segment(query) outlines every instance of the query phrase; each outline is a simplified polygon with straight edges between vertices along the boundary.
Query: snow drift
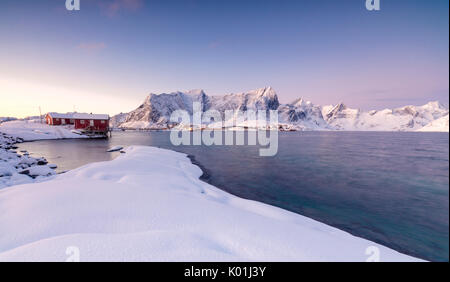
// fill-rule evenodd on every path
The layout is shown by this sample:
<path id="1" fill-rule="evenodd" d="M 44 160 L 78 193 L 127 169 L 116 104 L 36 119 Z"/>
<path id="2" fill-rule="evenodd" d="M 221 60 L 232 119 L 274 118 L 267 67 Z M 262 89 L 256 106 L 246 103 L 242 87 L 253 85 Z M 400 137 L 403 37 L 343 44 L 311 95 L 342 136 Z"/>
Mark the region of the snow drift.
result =
<path id="1" fill-rule="evenodd" d="M 79 251 L 80 261 L 366 261 L 370 254 L 365 251 L 379 248 L 380 261 L 416 261 L 416 259 L 364 239 L 359 238 L 308 218 L 268 205 L 236 197 L 199 180 L 202 171 L 190 162 L 185 154 L 152 147 L 135 146 L 130 147 L 113 161 L 93 163 L 60 175 L 44 183 L 26 184 L 0 190 L 0 261 L 63 261 L 67 259 L 66 250 L 75 248 Z"/>

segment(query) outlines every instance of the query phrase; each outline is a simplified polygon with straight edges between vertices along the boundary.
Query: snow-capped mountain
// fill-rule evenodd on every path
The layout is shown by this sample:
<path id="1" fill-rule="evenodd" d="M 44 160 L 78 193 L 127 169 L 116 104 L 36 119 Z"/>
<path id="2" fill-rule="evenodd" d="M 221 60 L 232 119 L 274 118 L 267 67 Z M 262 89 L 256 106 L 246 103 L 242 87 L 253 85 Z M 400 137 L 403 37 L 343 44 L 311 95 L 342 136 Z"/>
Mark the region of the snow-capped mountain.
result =
<path id="1" fill-rule="evenodd" d="M 110 118 L 110 124 L 113 125 L 118 125 L 124 123 L 129 113 L 122 113 L 115 115 Z"/>
<path id="2" fill-rule="evenodd" d="M 324 118 L 322 112 L 322 107 L 314 105 L 310 101 L 306 101 L 301 98 L 296 100 L 289 104 L 282 105 L 278 108 L 279 116 L 279 122 L 284 126 L 282 127 L 288 129 L 303 130 L 327 130 L 332 129 L 327 123 Z"/>
<path id="3" fill-rule="evenodd" d="M 449 132 L 449 115 L 447 114 L 446 116 L 442 117 L 431 122 L 425 126 L 419 129 L 418 131 L 429 132 Z"/>
<path id="4" fill-rule="evenodd" d="M 448 109 L 437 102 L 430 102 L 422 106 L 405 106 L 400 108 L 390 109 L 386 109 L 379 111 L 374 110 L 365 112 L 358 109 L 351 109 L 340 103 L 329 110 L 324 116 L 328 124 L 333 128 L 337 130 L 357 131 L 361 130 L 366 131 L 412 131 L 417 130 L 425 126 L 431 122 L 448 114 Z"/>
<path id="5" fill-rule="evenodd" d="M 216 110 L 222 113 L 227 110 L 238 110 L 245 111 L 249 109 L 256 110 L 276 110 L 279 106 L 278 98 L 274 90 L 270 87 L 267 87 L 245 93 L 231 94 L 220 96 L 207 96 L 203 90 L 194 90 L 186 92 L 176 92 L 168 94 L 164 93 L 158 95 L 153 93 L 147 96 L 143 104 L 133 111 L 127 114 L 123 122 L 117 123 L 112 122 L 112 127 L 131 128 L 142 128 L 151 129 L 166 128 L 170 122 L 170 116 L 174 110 L 186 110 L 191 116 L 193 112 L 193 102 L 197 102 L 201 103 L 204 111 L 212 109 Z"/>
<path id="6" fill-rule="evenodd" d="M 243 111 L 250 110 L 276 110 L 280 106 L 276 92 L 270 87 L 266 87 L 259 89 L 255 90 L 244 93 L 230 94 L 222 96 L 211 96 L 209 100 L 210 102 L 208 109 L 214 109 L 220 112 L 224 112 L 226 110 L 239 110 Z"/>
<path id="7" fill-rule="evenodd" d="M 208 104 L 209 104 L 208 97 L 202 90 L 193 90 L 186 92 L 180 92 L 157 94 L 152 93 L 147 96 L 143 103 L 136 109 L 127 114 L 123 122 L 118 124 L 111 124 L 114 126 L 119 126 L 123 128 L 166 128 L 170 120 L 170 116 L 173 111 L 178 110 L 186 110 L 191 116 L 193 111 L 192 107 L 194 102 L 201 102 L 205 111 Z"/>
<path id="8" fill-rule="evenodd" d="M 209 110 L 216 110 L 223 114 L 226 110 L 238 110 L 242 111 L 253 110 L 278 110 L 280 130 L 335 130 L 358 131 L 416 131 L 427 126 L 432 127 L 431 123 L 446 116 L 448 121 L 449 109 L 438 102 L 430 102 L 422 106 L 408 106 L 392 109 L 365 111 L 350 108 L 342 103 L 336 105 L 320 106 L 300 98 L 288 104 L 280 104 L 276 93 L 271 86 L 247 92 L 217 96 L 207 96 L 203 90 L 193 90 L 186 92 L 178 92 L 158 94 L 149 94 L 141 105 L 136 109 L 128 113 L 116 115 L 111 118 L 111 127 L 142 129 L 165 129 L 170 125 L 170 116 L 174 110 L 186 110 L 191 116 L 193 111 L 193 102 L 201 102 L 204 111 Z M 251 128 L 254 122 L 248 121 L 243 125 Z M 433 128 L 446 128 L 439 122 L 439 126 Z M 448 123 L 445 131 L 448 131 Z"/>

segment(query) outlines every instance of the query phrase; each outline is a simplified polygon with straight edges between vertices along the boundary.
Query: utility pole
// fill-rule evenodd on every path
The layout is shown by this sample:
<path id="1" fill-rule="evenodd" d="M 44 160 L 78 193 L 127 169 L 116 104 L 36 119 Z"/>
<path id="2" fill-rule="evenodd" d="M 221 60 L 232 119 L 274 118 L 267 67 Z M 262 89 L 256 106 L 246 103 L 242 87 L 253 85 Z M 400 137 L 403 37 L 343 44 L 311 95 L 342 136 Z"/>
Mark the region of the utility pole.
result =
<path id="1" fill-rule="evenodd" d="M 42 125 L 42 117 L 41 108 L 39 105 L 39 114 L 40 122 Z"/>

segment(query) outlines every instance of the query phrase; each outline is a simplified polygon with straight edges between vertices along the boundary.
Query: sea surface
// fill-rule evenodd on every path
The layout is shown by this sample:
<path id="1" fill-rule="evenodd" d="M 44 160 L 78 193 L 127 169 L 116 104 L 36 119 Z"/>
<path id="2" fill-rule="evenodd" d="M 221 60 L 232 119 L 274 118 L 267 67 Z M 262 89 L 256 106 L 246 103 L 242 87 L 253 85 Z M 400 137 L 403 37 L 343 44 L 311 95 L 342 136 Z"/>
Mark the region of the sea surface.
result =
<path id="1" fill-rule="evenodd" d="M 44 156 L 52 163 L 57 164 L 59 171 L 69 170 L 92 162 L 111 160 L 120 153 L 106 153 L 107 148 L 117 145 L 148 145 L 171 149 L 192 155 L 206 173 L 208 182 L 235 195 L 280 207 L 336 227 L 358 236 L 377 242 L 406 254 L 432 261 L 449 261 L 449 133 L 377 132 L 280 132 L 278 138 L 278 153 L 272 157 L 260 157 L 258 146 L 175 146 L 170 143 L 169 132 L 149 132 L 129 131 L 113 133 L 110 139 L 88 140 L 78 139 L 38 141 L 20 144 L 20 150 L 27 150 L 34 156 Z"/>

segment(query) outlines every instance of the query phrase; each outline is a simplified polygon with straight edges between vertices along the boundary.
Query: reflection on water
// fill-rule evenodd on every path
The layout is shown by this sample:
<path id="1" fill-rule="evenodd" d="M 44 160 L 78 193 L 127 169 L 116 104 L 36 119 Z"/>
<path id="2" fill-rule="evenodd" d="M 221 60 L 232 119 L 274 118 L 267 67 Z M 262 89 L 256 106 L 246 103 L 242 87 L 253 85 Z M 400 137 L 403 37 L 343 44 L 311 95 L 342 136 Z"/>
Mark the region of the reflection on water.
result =
<path id="1" fill-rule="evenodd" d="M 220 188 L 236 195 L 278 206 L 332 225 L 356 235 L 378 242 L 405 253 L 431 260 L 448 260 L 449 228 L 449 133 L 329 132 L 299 132 L 279 133 L 279 153 L 273 157 L 259 157 L 257 146 L 172 146 L 169 142 L 169 132 L 115 132 L 109 140 L 67 140 L 41 141 L 21 144 L 20 149 L 26 149 L 37 155 L 46 157 L 50 162 L 58 165 L 60 170 L 71 169 L 90 162 L 110 160 L 119 154 L 105 152 L 112 145 L 149 145 L 172 149 L 193 155 L 208 171 L 210 177 L 208 181 Z"/>

